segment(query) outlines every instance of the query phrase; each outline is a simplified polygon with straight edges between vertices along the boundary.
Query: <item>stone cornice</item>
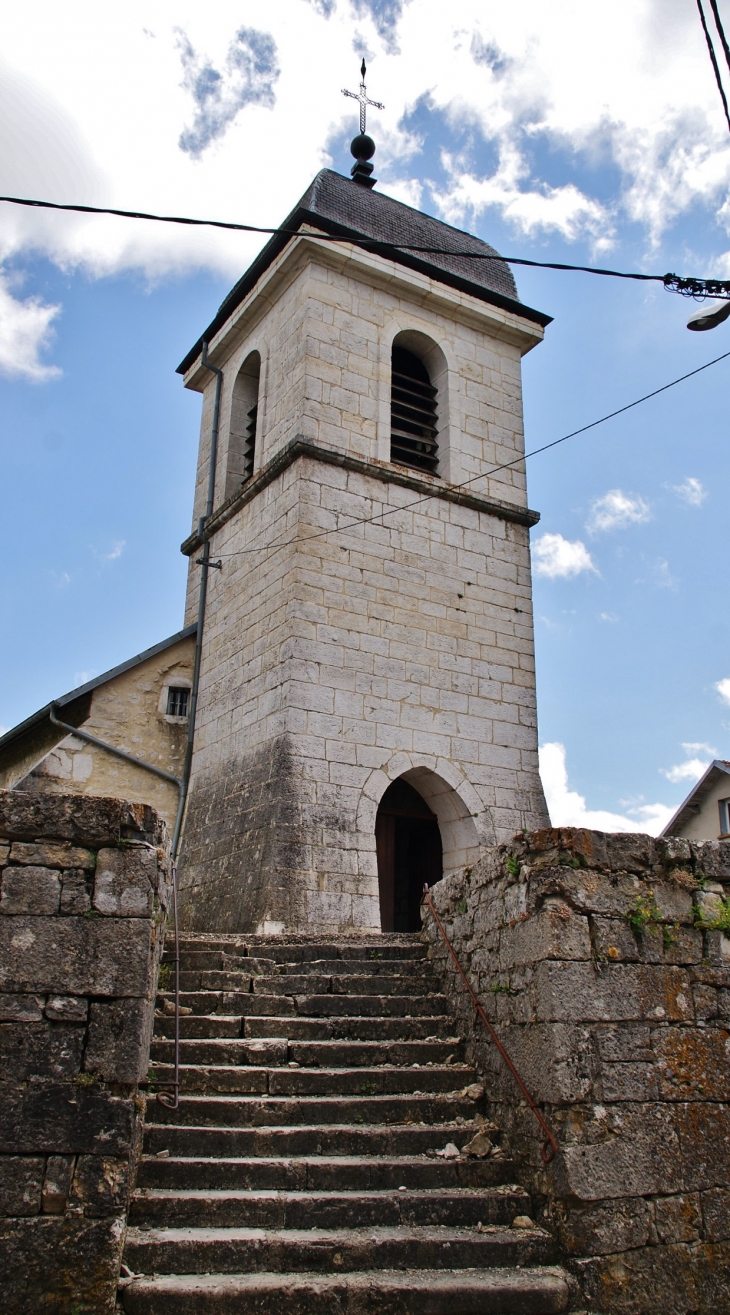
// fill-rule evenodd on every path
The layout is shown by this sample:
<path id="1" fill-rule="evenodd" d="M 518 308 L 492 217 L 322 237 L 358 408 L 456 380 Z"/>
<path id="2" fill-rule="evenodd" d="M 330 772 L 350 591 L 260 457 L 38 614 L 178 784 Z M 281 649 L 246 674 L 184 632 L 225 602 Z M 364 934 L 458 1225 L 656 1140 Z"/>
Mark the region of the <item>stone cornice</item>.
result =
<path id="1" fill-rule="evenodd" d="M 299 458 L 305 458 L 408 489 L 419 495 L 424 495 L 460 505 L 513 523 L 533 527 L 541 519 L 538 512 L 497 499 L 488 498 L 433 478 L 424 478 L 389 463 L 368 460 L 297 437 L 288 444 L 250 480 L 213 512 L 206 527 L 206 537 L 210 538 L 247 504 Z M 182 543 L 181 552 L 189 557 L 202 546 L 203 539 L 195 532 Z"/>

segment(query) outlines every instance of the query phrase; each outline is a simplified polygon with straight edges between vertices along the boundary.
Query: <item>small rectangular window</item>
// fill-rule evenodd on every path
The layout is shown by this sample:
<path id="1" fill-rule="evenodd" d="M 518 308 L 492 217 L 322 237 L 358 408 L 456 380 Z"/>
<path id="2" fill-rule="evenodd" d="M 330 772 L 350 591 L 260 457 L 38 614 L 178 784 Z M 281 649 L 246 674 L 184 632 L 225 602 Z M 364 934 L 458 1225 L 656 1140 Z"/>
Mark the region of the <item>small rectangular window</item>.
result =
<path id="1" fill-rule="evenodd" d="M 725 836 L 730 834 L 730 799 L 719 800 L 720 830 L 721 835 Z"/>
<path id="2" fill-rule="evenodd" d="M 167 710 L 167 715 L 177 717 L 187 717 L 188 711 L 189 690 L 187 688 L 175 687 L 169 687 L 168 691 Z"/>

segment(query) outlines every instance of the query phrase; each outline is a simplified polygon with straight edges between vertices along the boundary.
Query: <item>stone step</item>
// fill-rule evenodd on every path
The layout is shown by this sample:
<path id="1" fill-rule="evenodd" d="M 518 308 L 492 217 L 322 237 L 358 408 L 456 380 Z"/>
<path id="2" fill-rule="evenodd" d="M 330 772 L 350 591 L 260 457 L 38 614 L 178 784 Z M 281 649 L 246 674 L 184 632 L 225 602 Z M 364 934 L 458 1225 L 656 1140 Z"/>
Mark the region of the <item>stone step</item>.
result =
<path id="1" fill-rule="evenodd" d="M 454 1122 L 459 1116 L 471 1120 L 483 1104 L 483 1098 L 472 1099 L 467 1095 L 445 1093 L 420 1095 L 410 1094 L 327 1096 L 268 1096 L 264 1098 L 252 1095 L 218 1096 L 194 1095 L 182 1097 L 176 1111 L 159 1104 L 155 1109 L 156 1122 L 221 1127 L 318 1125 L 323 1124 L 352 1124 L 435 1123 Z"/>
<path id="2" fill-rule="evenodd" d="M 267 995 L 255 994 L 248 991 L 211 990 L 181 991 L 181 1005 L 197 1015 L 219 1012 L 227 1015 L 289 1017 L 393 1018 L 430 1017 L 434 1015 L 448 1016 L 448 1003 L 443 995 L 434 993 L 415 996 L 397 995 L 373 995 L 355 996 L 335 994 L 291 996 L 280 994 Z M 163 1012 L 165 1000 L 174 1004 L 174 993 L 167 991 L 158 992 L 156 1007 Z"/>
<path id="3" fill-rule="evenodd" d="M 415 976 L 432 974 L 433 966 L 428 959 L 408 959 L 378 958 L 344 959 L 334 958 L 285 961 L 259 956 L 245 956 L 227 953 L 223 951 L 180 951 L 180 970 L 189 972 L 222 971 L 239 972 L 250 975 L 270 974 L 299 975 L 317 974 L 330 976 L 354 975 L 410 975 Z M 165 950 L 162 961 L 165 966 L 174 966 L 174 950 Z"/>
<path id="4" fill-rule="evenodd" d="M 208 1101 L 217 1107 L 209 1111 L 212 1121 L 218 1116 L 218 1122 L 203 1122 L 200 1104 L 207 1098 L 199 1098 L 190 1114 L 198 1114 L 200 1121 L 175 1120 L 166 1116 L 177 1113 L 157 1104 L 148 1106 L 148 1116 L 153 1115 L 155 1122 L 146 1124 L 144 1142 L 146 1154 L 153 1155 L 167 1149 L 172 1157 L 247 1157 L 277 1158 L 321 1156 L 394 1157 L 435 1154 L 451 1143 L 461 1150 L 474 1136 L 479 1129 L 473 1120 L 401 1124 L 325 1123 L 241 1126 L 232 1126 L 223 1119 L 222 1101 Z M 183 1097 L 179 1109 L 185 1111 L 191 1099 Z"/>
<path id="5" fill-rule="evenodd" d="M 276 995 L 296 996 L 334 994 L 355 995 L 380 995 L 391 993 L 402 995 L 418 995 L 435 993 L 438 989 L 438 983 L 431 973 L 419 972 L 403 974 L 366 974 L 346 972 L 335 974 L 319 972 L 315 963 L 311 971 L 304 973 L 253 974 L 250 970 L 183 970 L 180 974 L 180 990 L 185 991 L 237 991 L 267 996 Z M 171 989 L 171 981 L 165 980 L 166 989 Z"/>
<path id="6" fill-rule="evenodd" d="M 252 1064 L 278 1066 L 294 1063 L 309 1068 L 435 1065 L 460 1061 L 463 1047 L 439 1041 L 346 1041 L 332 1040 L 308 1042 L 289 1041 L 285 1038 L 216 1037 L 204 1035 L 198 1038 L 180 1038 L 180 1061 L 186 1064 Z M 153 1062 L 171 1062 L 174 1045 L 172 1038 L 154 1036 L 150 1054 Z"/>
<path id="7" fill-rule="evenodd" d="M 279 1066 L 286 1065 L 289 1059 L 287 1038 L 226 1038 L 207 1036 L 200 1039 L 180 1038 L 180 1063 L 187 1065 L 234 1065 Z M 155 1067 L 160 1063 L 171 1063 L 174 1050 L 174 1040 L 154 1036 L 151 1047 L 151 1060 Z"/>
<path id="8" fill-rule="evenodd" d="M 181 1088 L 183 1092 L 215 1093 L 266 1094 L 273 1097 L 316 1097 L 405 1096 L 415 1093 L 455 1093 L 477 1081 L 476 1071 L 464 1065 L 441 1066 L 353 1068 L 323 1068 L 259 1067 L 244 1061 L 237 1066 L 229 1061 L 219 1065 L 180 1064 Z M 167 1084 L 172 1081 L 173 1065 L 156 1062 L 148 1075 L 151 1083 Z M 172 1043 L 166 1042 L 169 1051 Z"/>
<path id="9" fill-rule="evenodd" d="M 137 1183 L 140 1188 L 203 1190 L 376 1191 L 397 1190 L 402 1186 L 414 1190 L 494 1187 L 513 1182 L 514 1164 L 505 1157 L 491 1157 L 481 1160 L 461 1158 L 452 1160 L 422 1156 L 381 1157 L 373 1158 L 356 1156 L 267 1158 L 161 1158 L 145 1155 L 140 1161 Z"/>
<path id="10" fill-rule="evenodd" d="M 507 1186 L 475 1190 L 466 1188 L 417 1190 L 347 1191 L 225 1190 L 143 1189 L 135 1193 L 130 1204 L 129 1226 L 149 1225 L 154 1228 L 237 1228 L 282 1230 L 335 1229 L 412 1226 L 474 1227 L 478 1224 L 509 1226 L 516 1215 L 525 1215 L 531 1206 L 527 1193 L 518 1186 Z"/>
<path id="11" fill-rule="evenodd" d="M 187 1038 L 285 1038 L 291 1042 L 358 1041 L 377 1043 L 423 1041 L 443 1044 L 451 1051 L 462 1044 L 461 1039 L 453 1034 L 453 1020 L 447 1016 L 417 1018 L 347 1018 L 316 1019 L 212 1014 L 180 1015 L 180 1036 Z M 155 1019 L 155 1038 L 174 1038 L 175 1016 L 158 1012 Z"/>
<path id="12" fill-rule="evenodd" d="M 128 1229 L 125 1250 L 125 1263 L 134 1273 L 230 1273 L 266 1270 L 279 1273 L 302 1271 L 330 1273 L 374 1269 L 466 1269 L 549 1264 L 553 1257 L 553 1240 L 541 1229 L 520 1230 L 489 1225 L 482 1229 L 403 1225 L 390 1227 L 374 1226 L 363 1229 L 304 1229 L 270 1230 L 239 1228 L 208 1228 Z"/>
<path id="13" fill-rule="evenodd" d="M 274 937 L 203 936 L 197 937 L 182 933 L 179 939 L 180 953 L 221 952 L 240 957 L 262 957 L 281 963 L 298 963 L 324 959 L 346 960 L 350 959 L 415 961 L 427 958 L 427 947 L 417 937 L 405 935 L 400 939 L 384 935 L 374 939 L 354 939 L 350 942 L 328 942 L 313 940 L 291 941 Z M 174 939 L 168 934 L 165 945 L 165 954 L 172 957 L 174 953 Z"/>
<path id="14" fill-rule="evenodd" d="M 570 1292 L 565 1274 L 556 1266 L 468 1271 L 401 1270 L 395 1273 L 376 1269 L 344 1274 L 299 1273 L 283 1275 L 279 1273 L 168 1275 L 132 1280 L 123 1287 L 123 1309 L 131 1315 L 345 1315 L 415 1315 L 560 1315 L 568 1309 Z"/>

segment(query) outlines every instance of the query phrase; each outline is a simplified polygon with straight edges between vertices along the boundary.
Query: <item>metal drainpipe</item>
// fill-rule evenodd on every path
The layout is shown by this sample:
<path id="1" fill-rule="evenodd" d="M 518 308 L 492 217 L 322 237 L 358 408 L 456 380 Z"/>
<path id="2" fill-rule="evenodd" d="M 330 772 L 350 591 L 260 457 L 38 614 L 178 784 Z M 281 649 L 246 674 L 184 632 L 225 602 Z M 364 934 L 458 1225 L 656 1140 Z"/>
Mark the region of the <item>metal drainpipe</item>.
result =
<path id="1" fill-rule="evenodd" d="M 180 841 L 191 771 L 200 674 L 203 632 L 207 595 L 208 574 L 211 566 L 221 570 L 221 564 L 210 562 L 210 544 L 205 532 L 205 526 L 212 513 L 215 493 L 220 404 L 223 375 L 223 371 L 208 362 L 208 345 L 205 341 L 202 345 L 201 365 L 216 375 L 209 464 L 207 498 L 205 514 L 198 520 L 198 537 L 203 540 L 202 556 L 195 561 L 201 566 L 201 572 L 195 653 L 188 726 L 188 738 L 182 776 L 180 799 L 172 840 L 172 858 L 176 860 Z"/>
<path id="2" fill-rule="evenodd" d="M 191 771 L 201 661 L 203 632 L 207 594 L 208 573 L 211 566 L 221 570 L 221 562 L 210 562 L 210 544 L 204 528 L 213 510 L 215 490 L 220 405 L 223 371 L 209 363 L 207 353 L 208 345 L 205 341 L 202 346 L 201 364 L 216 376 L 209 465 L 206 513 L 198 521 L 198 535 L 203 541 L 202 556 L 195 561 L 201 566 L 201 575 L 194 666 L 189 713 L 187 745 L 180 788 L 180 796 L 172 843 L 172 855 L 175 987 L 174 1070 L 171 1096 L 162 1090 L 157 1093 L 157 1102 L 171 1109 L 178 1109 L 180 1088 L 180 960 L 178 914 L 177 857 L 183 824 Z"/>

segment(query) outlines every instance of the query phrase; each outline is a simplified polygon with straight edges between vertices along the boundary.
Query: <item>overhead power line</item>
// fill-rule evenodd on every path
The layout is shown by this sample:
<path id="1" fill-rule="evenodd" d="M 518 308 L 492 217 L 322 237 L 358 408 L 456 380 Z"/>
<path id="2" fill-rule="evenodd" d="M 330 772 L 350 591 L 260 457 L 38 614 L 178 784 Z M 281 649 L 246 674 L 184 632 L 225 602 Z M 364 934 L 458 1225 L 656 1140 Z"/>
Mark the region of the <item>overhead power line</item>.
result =
<path id="1" fill-rule="evenodd" d="M 720 70 L 714 48 L 711 34 L 707 23 L 702 4 L 702 0 L 697 0 L 697 5 L 705 38 L 718 89 L 722 102 L 728 128 L 730 131 L 730 111 L 721 76 Z M 728 53 L 723 30 L 716 4 L 711 0 L 715 20 L 730 65 L 730 57 Z"/>
<path id="2" fill-rule="evenodd" d="M 669 273 L 662 275 L 622 271 L 556 262 L 544 262 L 525 258 L 509 257 L 498 254 L 388 241 L 382 239 L 328 234 L 306 230 L 306 236 L 322 242 L 347 242 L 364 249 L 447 256 L 560 271 L 587 273 L 612 278 L 661 283 L 667 290 L 697 299 L 708 297 L 730 298 L 730 280 L 706 279 Z M 204 227 L 274 236 L 302 236 L 302 229 L 263 227 L 239 223 L 76 204 L 55 203 L 43 200 L 0 195 L 0 202 L 28 207 L 93 215 L 103 215 L 195 227 Z"/>
<path id="3" fill-rule="evenodd" d="M 559 438 L 506 462 L 471 477 L 454 487 L 462 489 L 481 479 L 487 479 L 496 474 L 520 464 L 530 458 L 556 447 L 569 440 L 587 432 L 667 391 L 730 357 L 729 351 L 637 399 Z M 291 546 L 295 542 L 303 543 L 363 525 L 381 521 L 386 517 L 408 510 L 438 497 L 438 492 L 421 496 L 401 506 L 393 507 L 368 517 L 354 519 L 346 524 L 315 532 L 299 540 L 282 540 L 267 545 L 218 554 L 224 559 Z"/>

